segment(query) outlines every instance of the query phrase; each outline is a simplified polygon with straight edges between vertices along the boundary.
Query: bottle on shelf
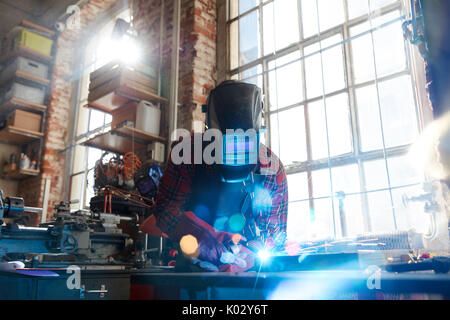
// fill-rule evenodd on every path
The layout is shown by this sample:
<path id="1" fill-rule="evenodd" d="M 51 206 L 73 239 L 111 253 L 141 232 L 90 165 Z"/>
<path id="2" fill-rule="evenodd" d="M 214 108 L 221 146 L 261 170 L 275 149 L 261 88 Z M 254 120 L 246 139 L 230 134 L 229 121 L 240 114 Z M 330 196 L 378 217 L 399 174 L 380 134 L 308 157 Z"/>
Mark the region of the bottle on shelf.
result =
<path id="1" fill-rule="evenodd" d="M 21 155 L 20 168 L 23 169 L 29 169 L 30 167 L 30 160 L 26 154 L 22 153 Z"/>
<path id="2" fill-rule="evenodd" d="M 15 171 L 17 168 L 17 163 L 16 154 L 14 153 L 13 152 L 10 156 L 10 171 Z"/>

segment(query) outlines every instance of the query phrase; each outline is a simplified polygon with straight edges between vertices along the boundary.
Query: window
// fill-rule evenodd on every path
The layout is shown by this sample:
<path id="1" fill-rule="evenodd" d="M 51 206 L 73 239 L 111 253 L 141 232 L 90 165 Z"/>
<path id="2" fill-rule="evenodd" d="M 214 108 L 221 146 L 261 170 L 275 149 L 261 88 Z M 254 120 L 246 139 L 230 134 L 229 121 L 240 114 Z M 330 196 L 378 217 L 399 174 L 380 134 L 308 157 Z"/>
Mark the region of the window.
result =
<path id="1" fill-rule="evenodd" d="M 280 156 L 288 175 L 289 195 L 288 238 L 301 241 L 349 236 L 365 233 L 375 233 L 414 229 L 427 232 L 426 216 L 422 209 L 408 208 L 402 198 L 420 193 L 423 177 L 408 160 L 407 151 L 420 133 L 421 124 L 414 77 L 412 72 L 410 46 L 403 38 L 402 23 L 405 18 L 405 2 L 398 0 L 228 0 L 228 77 L 257 85 L 263 89 L 265 104 L 266 141 L 270 148 Z"/>
<path id="2" fill-rule="evenodd" d="M 88 109 L 84 107 L 87 103 L 89 89 L 89 77 L 90 73 L 111 61 L 113 57 L 109 43 L 115 22 L 117 18 L 121 18 L 129 22 L 131 18 L 129 10 L 125 10 L 115 18 L 111 20 L 89 41 L 84 54 L 85 59 L 81 68 L 78 110 L 75 132 L 72 143 L 72 165 L 70 179 L 70 200 L 79 200 L 77 204 L 72 205 L 72 209 L 82 209 L 89 208 L 90 199 L 95 195 L 93 190 L 94 180 L 94 169 L 96 161 L 102 156 L 103 151 L 95 148 L 82 146 L 81 143 L 99 133 L 109 131 L 112 119 L 111 115 L 92 109 Z"/>

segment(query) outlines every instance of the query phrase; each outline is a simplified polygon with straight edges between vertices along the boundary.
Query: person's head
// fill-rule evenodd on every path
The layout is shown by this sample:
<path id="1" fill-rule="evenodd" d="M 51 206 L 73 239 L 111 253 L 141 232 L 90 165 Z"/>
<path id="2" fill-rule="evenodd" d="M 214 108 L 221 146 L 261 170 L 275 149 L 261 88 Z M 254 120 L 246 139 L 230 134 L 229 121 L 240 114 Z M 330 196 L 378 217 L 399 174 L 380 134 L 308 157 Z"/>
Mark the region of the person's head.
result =
<path id="1" fill-rule="evenodd" d="M 237 81 L 229 80 L 222 83 L 211 91 L 205 106 L 207 128 L 219 130 L 223 136 L 223 161 L 221 168 L 223 179 L 230 182 L 238 182 L 247 179 L 250 174 L 256 170 L 259 151 L 259 136 L 261 129 L 263 105 L 262 100 L 261 89 L 254 85 Z"/>
<path id="2" fill-rule="evenodd" d="M 225 135 L 228 128 L 234 130 L 241 129 L 245 131 L 252 129 L 259 132 L 261 128 L 262 114 L 263 107 L 261 93 L 261 89 L 255 85 L 232 80 L 227 80 L 218 85 L 209 95 L 206 106 L 206 124 L 209 129 L 218 129 Z"/>

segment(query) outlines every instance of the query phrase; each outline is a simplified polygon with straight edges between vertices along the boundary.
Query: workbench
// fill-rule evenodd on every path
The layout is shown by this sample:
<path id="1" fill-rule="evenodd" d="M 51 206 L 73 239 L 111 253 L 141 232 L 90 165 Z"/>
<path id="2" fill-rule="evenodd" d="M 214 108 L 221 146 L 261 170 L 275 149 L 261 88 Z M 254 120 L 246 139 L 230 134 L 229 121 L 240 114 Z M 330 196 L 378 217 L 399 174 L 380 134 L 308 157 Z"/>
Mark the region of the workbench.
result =
<path id="1" fill-rule="evenodd" d="M 12 299 L 17 300 L 139 300 L 145 299 L 156 300 L 330 300 L 437 299 L 450 299 L 450 274 L 436 274 L 432 272 L 418 272 L 397 274 L 384 272 L 377 274 L 368 274 L 362 271 L 319 271 L 226 273 L 177 273 L 172 269 L 163 269 L 156 268 L 136 270 L 81 270 L 81 289 L 68 289 L 67 280 L 70 275 L 63 269 L 53 269 L 59 277 L 41 277 L 16 274 L 8 272 L 0 272 L 0 300 Z"/>
<path id="2" fill-rule="evenodd" d="M 75 288 L 69 289 L 67 285 L 67 280 L 74 273 L 68 273 L 66 268 L 60 268 L 56 269 L 45 269 L 59 275 L 52 277 L 32 276 L 9 272 L 0 271 L 0 300 L 128 300 L 130 292 L 130 270 L 101 269 L 93 270 L 81 270 L 80 277 L 80 289 Z"/>
<path id="3" fill-rule="evenodd" d="M 313 271 L 266 273 L 259 273 L 255 272 L 230 274 L 226 273 L 186 273 L 162 272 L 155 270 L 139 270 L 131 272 L 131 299 L 218 300 L 264 300 L 268 299 L 285 300 L 303 300 L 318 299 L 347 300 L 360 299 L 365 300 L 379 299 L 450 299 L 450 274 L 436 274 L 432 272 L 421 272 L 398 274 L 383 272 L 377 274 L 368 274 L 362 271 Z"/>

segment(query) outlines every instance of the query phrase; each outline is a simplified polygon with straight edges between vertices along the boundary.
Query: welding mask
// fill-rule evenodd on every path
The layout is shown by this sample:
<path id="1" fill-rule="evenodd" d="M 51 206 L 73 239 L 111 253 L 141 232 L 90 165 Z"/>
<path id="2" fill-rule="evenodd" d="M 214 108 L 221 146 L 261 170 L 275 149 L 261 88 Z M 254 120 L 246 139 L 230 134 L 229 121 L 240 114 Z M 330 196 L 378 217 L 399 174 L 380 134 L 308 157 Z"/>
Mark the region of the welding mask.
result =
<path id="1" fill-rule="evenodd" d="M 260 88 L 254 85 L 235 81 L 224 81 L 211 92 L 204 108 L 206 115 L 206 123 L 209 129 L 216 129 L 222 132 L 222 160 L 219 165 L 222 176 L 222 180 L 226 182 L 242 182 L 249 178 L 250 174 L 256 170 L 258 161 L 262 115 L 262 111 L 263 107 Z"/>

